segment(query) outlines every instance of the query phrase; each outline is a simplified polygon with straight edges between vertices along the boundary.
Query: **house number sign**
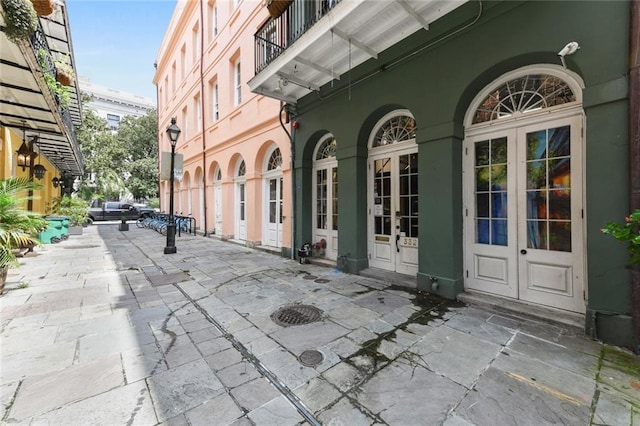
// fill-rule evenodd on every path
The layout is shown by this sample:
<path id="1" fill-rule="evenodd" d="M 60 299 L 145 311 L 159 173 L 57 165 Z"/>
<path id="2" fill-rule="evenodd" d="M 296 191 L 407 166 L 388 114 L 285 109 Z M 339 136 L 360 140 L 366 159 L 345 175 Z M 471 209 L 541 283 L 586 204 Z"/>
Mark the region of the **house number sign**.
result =
<path id="1" fill-rule="evenodd" d="M 418 238 L 405 237 L 401 237 L 400 241 L 400 245 L 406 247 L 413 247 L 417 248 L 418 246 Z"/>

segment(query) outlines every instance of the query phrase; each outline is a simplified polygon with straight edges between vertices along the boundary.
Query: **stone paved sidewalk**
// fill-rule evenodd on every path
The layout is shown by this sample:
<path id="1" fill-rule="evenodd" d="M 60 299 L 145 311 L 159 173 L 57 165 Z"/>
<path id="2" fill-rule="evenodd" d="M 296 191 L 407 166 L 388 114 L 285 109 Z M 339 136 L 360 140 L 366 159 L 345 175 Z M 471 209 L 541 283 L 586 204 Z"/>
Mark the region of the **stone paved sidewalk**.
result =
<path id="1" fill-rule="evenodd" d="M 55 245 L 46 245 L 22 260 L 23 266 L 10 272 L 6 292 L 0 300 L 1 390 L 0 417 L 5 424 L 96 425 L 295 425 L 299 424 L 390 425 L 640 425 L 640 360 L 629 352 L 595 342 L 556 326 L 497 314 L 390 285 L 383 282 L 313 265 L 304 265 L 266 253 L 204 237 L 182 236 L 177 240 L 178 254 L 163 255 L 164 236 L 132 225 L 129 232 L 118 232 L 116 223 L 85 227 L 84 234 Z M 271 317 L 279 309 L 309 305 L 321 310 L 320 320 L 302 325 L 282 326 Z M 313 365 L 313 351 L 323 356 Z"/>

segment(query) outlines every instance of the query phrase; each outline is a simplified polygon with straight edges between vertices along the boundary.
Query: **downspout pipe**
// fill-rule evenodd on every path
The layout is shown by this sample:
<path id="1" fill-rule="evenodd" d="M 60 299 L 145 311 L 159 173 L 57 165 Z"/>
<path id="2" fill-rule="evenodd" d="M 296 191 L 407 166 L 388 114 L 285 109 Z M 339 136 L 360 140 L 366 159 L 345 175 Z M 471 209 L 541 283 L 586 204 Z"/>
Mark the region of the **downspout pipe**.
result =
<path id="1" fill-rule="evenodd" d="M 204 65 L 204 7 L 204 0 L 200 0 L 200 5 L 200 45 L 200 84 L 201 88 L 200 105 L 202 121 L 202 126 L 201 130 L 202 134 L 202 155 L 203 183 L 203 210 L 204 214 L 203 221 L 203 236 L 208 236 L 207 215 L 207 181 L 206 176 L 207 172 L 206 165 L 206 121 L 205 108 Z"/>
<path id="2" fill-rule="evenodd" d="M 630 141 L 629 145 L 630 171 L 630 208 L 632 212 L 640 208 L 640 0 L 632 0 L 630 7 L 630 40 L 629 63 L 629 133 Z M 640 355 L 640 266 L 634 265 L 632 271 L 632 317 L 634 340 L 634 352 Z"/>
<path id="3" fill-rule="evenodd" d="M 290 152 L 291 158 L 290 162 L 291 176 L 291 212 L 290 216 L 291 220 L 291 252 L 290 256 L 292 260 L 295 259 L 295 212 L 296 192 L 295 169 L 295 148 L 293 135 L 287 129 L 282 119 L 282 115 L 285 111 L 287 107 L 287 103 L 281 102 L 281 107 L 279 113 L 279 122 L 284 131 L 287 135 L 290 142 Z"/>

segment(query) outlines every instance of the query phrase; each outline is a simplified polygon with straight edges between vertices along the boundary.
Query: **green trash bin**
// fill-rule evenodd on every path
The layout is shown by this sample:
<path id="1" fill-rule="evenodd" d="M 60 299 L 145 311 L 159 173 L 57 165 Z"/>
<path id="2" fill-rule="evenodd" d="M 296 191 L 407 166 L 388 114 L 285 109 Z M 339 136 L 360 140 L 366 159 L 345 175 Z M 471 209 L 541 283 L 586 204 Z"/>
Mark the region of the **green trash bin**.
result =
<path id="1" fill-rule="evenodd" d="M 70 218 L 67 216 L 58 216 L 62 218 L 62 230 L 61 239 L 66 241 L 69 237 L 69 232 Z"/>
<path id="2" fill-rule="evenodd" d="M 66 217 L 60 216 L 46 216 L 45 219 L 47 220 L 48 224 L 47 228 L 38 235 L 39 240 L 44 244 L 57 243 L 62 240 L 63 230 L 64 228 L 63 223 Z"/>

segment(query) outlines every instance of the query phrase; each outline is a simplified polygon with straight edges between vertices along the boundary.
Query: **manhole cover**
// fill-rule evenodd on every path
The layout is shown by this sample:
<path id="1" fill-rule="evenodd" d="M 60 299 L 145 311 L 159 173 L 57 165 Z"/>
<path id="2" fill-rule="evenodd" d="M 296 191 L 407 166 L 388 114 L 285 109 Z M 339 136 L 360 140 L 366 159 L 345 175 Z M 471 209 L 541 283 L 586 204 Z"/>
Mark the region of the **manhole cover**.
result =
<path id="1" fill-rule="evenodd" d="M 318 277 L 317 276 L 311 275 L 306 275 L 302 278 L 308 280 L 314 280 Z"/>
<path id="2" fill-rule="evenodd" d="M 97 245 L 77 245 L 73 246 L 68 246 L 62 247 L 65 249 L 80 249 L 93 248 L 100 247 Z"/>
<path id="3" fill-rule="evenodd" d="M 323 356 L 321 352 L 316 350 L 307 350 L 302 352 L 298 359 L 299 359 L 300 363 L 308 367 L 313 367 L 321 363 L 323 359 Z"/>
<path id="4" fill-rule="evenodd" d="M 323 279 L 319 278 L 321 279 L 317 279 L 313 282 L 320 283 L 327 283 L 331 281 L 327 279 Z"/>
<path id="5" fill-rule="evenodd" d="M 271 315 L 271 319 L 279 325 L 286 327 L 288 326 L 308 324 L 320 320 L 322 313 L 320 309 L 310 305 L 297 305 L 280 308 Z"/>

